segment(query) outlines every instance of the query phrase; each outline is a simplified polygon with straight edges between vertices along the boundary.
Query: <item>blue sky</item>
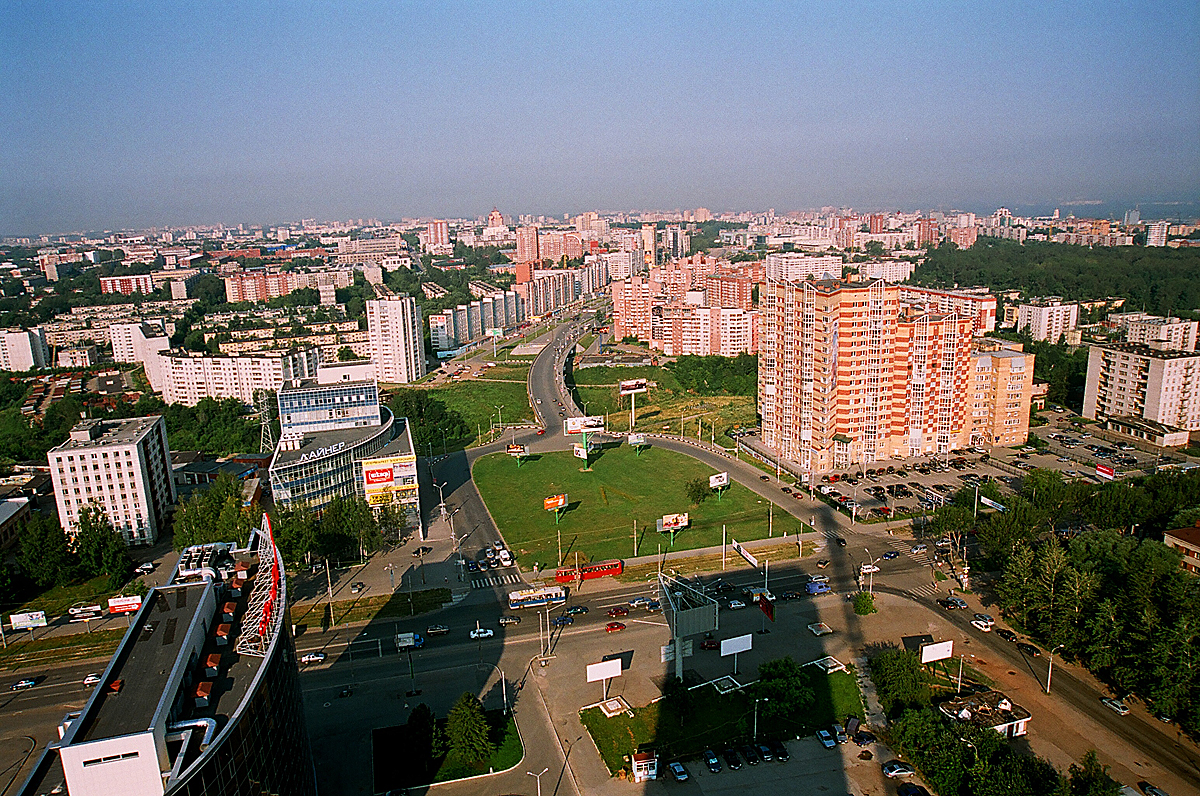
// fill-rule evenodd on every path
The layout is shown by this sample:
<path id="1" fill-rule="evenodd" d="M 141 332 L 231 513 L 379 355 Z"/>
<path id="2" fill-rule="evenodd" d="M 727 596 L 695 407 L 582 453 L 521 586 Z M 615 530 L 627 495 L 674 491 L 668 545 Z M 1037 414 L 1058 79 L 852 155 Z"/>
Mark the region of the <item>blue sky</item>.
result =
<path id="1" fill-rule="evenodd" d="M 1200 196 L 1200 24 L 1194 3 L 600 3 L 111 3 L 107 2 L 7 2 L 0 6 L 0 41 L 7 62 L 0 71 L 0 234 L 214 222 L 270 223 L 306 217 L 476 216 L 498 206 L 507 213 L 555 213 L 642 208 L 793 209 L 837 204 L 866 208 L 1042 208 L 1065 202 L 1099 201 L 1115 210 L 1139 201 L 1151 216 L 1156 202 L 1184 202 L 1195 214 Z"/>

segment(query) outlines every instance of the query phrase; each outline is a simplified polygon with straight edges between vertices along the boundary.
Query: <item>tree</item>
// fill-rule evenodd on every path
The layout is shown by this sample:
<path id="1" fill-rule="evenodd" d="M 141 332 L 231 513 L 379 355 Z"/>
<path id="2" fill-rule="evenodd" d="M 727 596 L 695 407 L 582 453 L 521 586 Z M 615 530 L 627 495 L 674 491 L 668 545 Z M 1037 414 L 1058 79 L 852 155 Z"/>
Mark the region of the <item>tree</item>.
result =
<path id="1" fill-rule="evenodd" d="M 713 491 L 709 486 L 707 479 L 701 477 L 686 482 L 685 487 L 685 494 L 689 502 L 695 506 L 699 506 Z"/>
<path id="2" fill-rule="evenodd" d="M 343 346 L 338 349 L 337 356 L 338 361 L 341 362 L 357 361 L 361 358 L 348 346 Z"/>
<path id="3" fill-rule="evenodd" d="M 906 709 L 923 707 L 931 704 L 930 676 L 921 664 L 917 654 L 894 646 L 886 646 L 869 659 L 872 679 L 875 683 L 881 706 L 889 716 L 896 717 Z"/>
<path id="4" fill-rule="evenodd" d="M 315 550 L 318 534 L 318 516 L 306 505 L 294 505 L 288 506 L 276 504 L 272 525 L 275 541 L 285 561 L 289 564 L 296 564 L 302 561 L 309 562 Z"/>
<path id="5" fill-rule="evenodd" d="M 361 557 L 382 547 L 382 538 L 371 511 L 363 498 L 355 497 L 336 497 L 324 510 L 319 525 L 318 544 L 322 549 L 322 555 L 329 557 L 340 557 L 356 551 Z"/>
<path id="6" fill-rule="evenodd" d="M 433 712 L 427 704 L 421 702 L 411 712 L 406 722 L 407 733 L 411 749 L 410 759 L 417 761 L 424 767 L 420 774 L 427 776 L 431 772 L 434 762 L 445 754 L 445 742 Z"/>
<path id="7" fill-rule="evenodd" d="M 464 692 L 451 709 L 447 717 L 446 730 L 450 749 L 465 761 L 476 762 L 483 762 L 491 758 L 493 750 L 489 735 L 489 729 L 482 705 L 476 696 L 468 692 Z"/>
<path id="8" fill-rule="evenodd" d="M 128 581 L 133 572 L 133 564 L 128 554 L 124 540 L 114 528 L 100 504 L 92 502 L 81 508 L 77 522 L 74 543 L 81 567 L 86 577 L 96 577 L 103 574 L 109 575 L 109 588 L 118 589 Z"/>
<path id="9" fill-rule="evenodd" d="M 1035 556 L 1033 549 L 1028 545 L 1022 544 L 1008 559 L 1001 582 L 997 590 L 1002 608 L 1010 615 L 1018 617 L 1018 623 L 1023 626 L 1027 623 L 1030 610 L 1033 606 L 1035 586 L 1034 562 Z"/>
<path id="10" fill-rule="evenodd" d="M 67 584 L 73 577 L 75 566 L 65 533 L 56 521 L 40 513 L 34 513 L 19 537 L 18 567 L 41 588 Z"/>
<path id="11" fill-rule="evenodd" d="M 1081 760 L 1082 765 L 1072 764 L 1069 769 L 1069 790 L 1070 796 L 1120 796 L 1122 786 L 1108 775 L 1108 767 L 1099 763 L 1095 749 L 1088 751 Z"/>
<path id="12" fill-rule="evenodd" d="M 176 512 L 174 524 L 174 541 L 176 548 L 181 550 L 189 546 L 214 542 L 235 542 L 240 545 L 248 543 L 250 531 L 261 521 L 261 511 L 256 504 L 249 507 L 243 505 L 242 484 L 227 474 L 222 474 L 204 490 L 195 492 Z"/>
<path id="13" fill-rule="evenodd" d="M 765 662 L 759 666 L 759 680 L 754 686 L 754 693 L 757 698 L 764 698 L 768 700 L 760 709 L 765 716 L 773 717 L 792 716 L 800 714 L 812 706 L 815 696 L 807 672 L 789 656 Z"/>
<path id="14" fill-rule="evenodd" d="M 864 616 L 877 612 L 872 594 L 868 592 L 859 592 L 854 595 L 853 602 L 854 611 L 857 615 Z"/>

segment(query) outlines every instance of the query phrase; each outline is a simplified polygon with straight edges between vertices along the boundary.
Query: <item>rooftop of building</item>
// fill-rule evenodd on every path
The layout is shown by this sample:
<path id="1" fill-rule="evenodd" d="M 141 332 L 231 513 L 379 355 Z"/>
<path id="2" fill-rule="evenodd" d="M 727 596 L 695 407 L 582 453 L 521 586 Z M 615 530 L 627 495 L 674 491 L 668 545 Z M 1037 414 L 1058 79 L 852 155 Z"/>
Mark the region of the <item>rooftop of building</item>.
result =
<path id="1" fill-rule="evenodd" d="M 348 380 L 323 383 L 316 379 L 300 379 L 287 382 L 279 389 L 280 394 L 319 390 L 328 390 L 352 388 L 368 388 L 377 386 L 375 379 L 365 380 Z M 360 363 L 341 363 L 345 364 L 362 364 Z"/>
<path id="2" fill-rule="evenodd" d="M 68 439 L 51 450 L 51 454 L 58 452 L 85 449 L 113 445 L 124 445 L 135 444 L 147 434 L 161 419 L 160 415 L 147 417 L 116 420 L 103 420 L 89 419 L 81 420 L 72 430 Z"/>
<path id="3" fill-rule="evenodd" d="M 1169 426 L 1147 418 L 1125 415 L 1111 416 L 1104 419 L 1106 423 L 1149 433 L 1153 435 L 1161 435 L 1181 432 L 1185 430 L 1178 427 Z"/>
<path id="4" fill-rule="evenodd" d="M 1150 358 L 1163 360 L 1193 358 L 1200 358 L 1200 351 L 1184 351 L 1171 349 L 1155 348 L 1149 345 L 1138 343 L 1115 342 L 1094 345 L 1093 348 L 1097 348 L 1142 356 Z"/>
<path id="5" fill-rule="evenodd" d="M 1164 537 L 1170 537 L 1180 543 L 1200 550 L 1200 520 L 1196 525 L 1182 528 L 1165 531 Z"/>
<path id="6" fill-rule="evenodd" d="M 362 426 L 328 431 L 304 432 L 301 444 L 295 449 L 284 449 L 282 437 L 271 466 L 272 470 L 312 459 L 323 458 L 348 447 L 352 448 L 360 443 L 372 438 L 392 423 L 392 414 L 386 406 L 380 406 L 381 421 L 380 425 Z"/>
<path id="7" fill-rule="evenodd" d="M 942 703 L 939 707 L 948 717 L 961 721 L 966 721 L 982 728 L 988 729 L 1031 718 L 1030 711 L 1014 703 L 1002 692 L 990 690 L 971 694 L 962 694 Z"/>
<path id="8" fill-rule="evenodd" d="M 403 417 L 396 417 L 394 431 L 395 437 L 383 448 L 374 454 L 372 454 L 372 458 L 379 458 L 412 455 L 414 452 L 410 434 L 407 427 L 408 419 Z"/>

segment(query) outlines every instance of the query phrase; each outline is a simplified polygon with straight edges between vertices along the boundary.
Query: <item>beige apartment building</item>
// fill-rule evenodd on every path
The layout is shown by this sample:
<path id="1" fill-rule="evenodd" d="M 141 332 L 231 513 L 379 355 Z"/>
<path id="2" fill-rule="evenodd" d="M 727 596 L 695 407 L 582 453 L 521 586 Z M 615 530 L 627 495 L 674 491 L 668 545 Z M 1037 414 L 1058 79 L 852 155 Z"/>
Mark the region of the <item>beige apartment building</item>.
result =
<path id="1" fill-rule="evenodd" d="M 1088 372 L 1084 398 L 1083 415 L 1092 419 L 1128 417 L 1152 421 L 1161 425 L 1190 432 L 1194 436 L 1200 429 L 1200 352 L 1169 350 L 1165 342 L 1157 341 L 1149 345 L 1124 343 L 1090 346 Z"/>
<path id="2" fill-rule="evenodd" d="M 1030 412 L 1033 395 L 1033 354 L 1024 352 L 1022 344 L 989 338 L 977 338 L 971 354 L 972 372 L 966 400 L 969 406 L 969 442 L 973 445 L 996 445 L 1011 446 L 1025 443 L 1028 437 Z"/>

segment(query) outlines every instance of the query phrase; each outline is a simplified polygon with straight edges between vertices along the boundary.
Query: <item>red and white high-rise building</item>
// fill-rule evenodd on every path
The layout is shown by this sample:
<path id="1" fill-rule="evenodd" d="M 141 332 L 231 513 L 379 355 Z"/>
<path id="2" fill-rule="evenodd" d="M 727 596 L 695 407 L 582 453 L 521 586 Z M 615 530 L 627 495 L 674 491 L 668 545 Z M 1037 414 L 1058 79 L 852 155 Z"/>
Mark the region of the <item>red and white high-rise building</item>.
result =
<path id="1" fill-rule="evenodd" d="M 524 226 L 518 228 L 516 232 L 516 263 L 523 263 L 537 262 L 542 259 L 540 255 L 538 227 L 534 226 Z"/>

